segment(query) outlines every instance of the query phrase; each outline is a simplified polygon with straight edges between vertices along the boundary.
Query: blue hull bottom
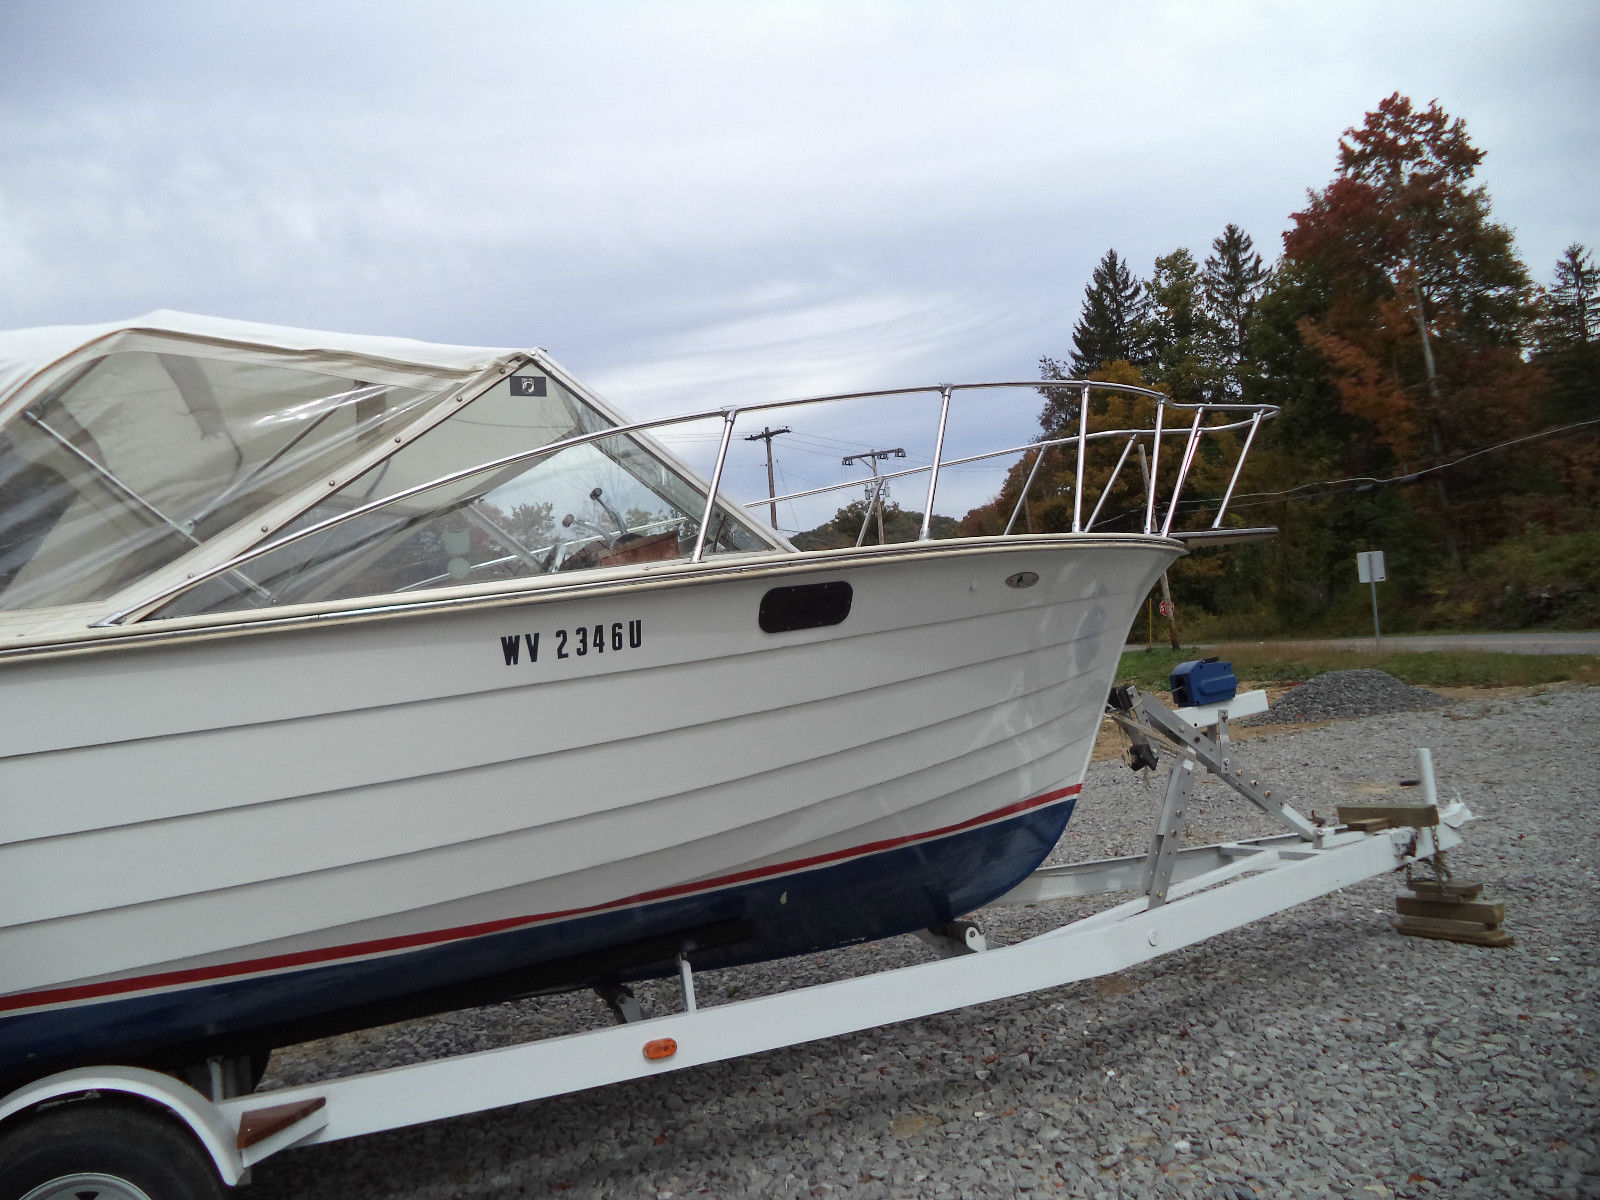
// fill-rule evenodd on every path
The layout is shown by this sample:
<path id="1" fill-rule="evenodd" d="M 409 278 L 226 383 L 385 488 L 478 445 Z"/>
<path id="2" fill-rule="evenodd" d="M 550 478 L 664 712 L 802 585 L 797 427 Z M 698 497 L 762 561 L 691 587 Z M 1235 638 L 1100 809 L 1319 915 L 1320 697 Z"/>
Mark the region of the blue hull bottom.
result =
<path id="1" fill-rule="evenodd" d="M 769 877 L 382 956 L 0 1016 L 0 1079 L 12 1082 L 76 1065 L 117 1063 L 173 1066 L 200 1061 L 207 1055 L 253 1053 L 327 1034 L 524 995 L 671 974 L 679 951 L 687 948 L 697 969 L 786 957 L 914 931 L 954 919 L 1009 891 L 1041 862 L 1059 838 L 1075 805 L 1069 796 L 983 826 Z"/>

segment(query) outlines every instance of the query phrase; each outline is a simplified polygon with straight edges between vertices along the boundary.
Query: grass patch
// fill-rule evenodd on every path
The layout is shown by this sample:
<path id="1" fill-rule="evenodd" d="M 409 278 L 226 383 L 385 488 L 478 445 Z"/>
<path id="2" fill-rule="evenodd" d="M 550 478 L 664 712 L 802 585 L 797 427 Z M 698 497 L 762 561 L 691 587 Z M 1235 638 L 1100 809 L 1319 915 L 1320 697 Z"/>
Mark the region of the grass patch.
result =
<path id="1" fill-rule="evenodd" d="M 1235 675 L 1254 684 L 1299 682 L 1330 671 L 1375 667 L 1411 685 L 1433 687 L 1532 686 L 1567 681 L 1600 685 L 1600 658 L 1587 655 L 1531 655 L 1478 651 L 1412 651 L 1378 655 L 1356 650 L 1263 645 L 1221 645 L 1211 651 L 1156 649 L 1124 652 L 1116 679 L 1144 688 L 1167 690 L 1172 669 L 1180 663 L 1209 654 L 1233 663 Z"/>

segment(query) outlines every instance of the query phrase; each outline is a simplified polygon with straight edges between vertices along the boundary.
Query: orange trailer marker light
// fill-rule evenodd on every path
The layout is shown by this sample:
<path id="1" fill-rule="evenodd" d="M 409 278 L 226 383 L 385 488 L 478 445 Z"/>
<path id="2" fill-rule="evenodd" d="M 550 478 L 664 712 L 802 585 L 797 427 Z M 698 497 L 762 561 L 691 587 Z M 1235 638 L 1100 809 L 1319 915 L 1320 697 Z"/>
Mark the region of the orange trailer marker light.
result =
<path id="1" fill-rule="evenodd" d="M 644 1045 L 643 1052 L 645 1057 L 650 1060 L 662 1060 L 671 1057 L 676 1054 L 678 1048 L 676 1040 L 670 1037 L 652 1040 Z"/>

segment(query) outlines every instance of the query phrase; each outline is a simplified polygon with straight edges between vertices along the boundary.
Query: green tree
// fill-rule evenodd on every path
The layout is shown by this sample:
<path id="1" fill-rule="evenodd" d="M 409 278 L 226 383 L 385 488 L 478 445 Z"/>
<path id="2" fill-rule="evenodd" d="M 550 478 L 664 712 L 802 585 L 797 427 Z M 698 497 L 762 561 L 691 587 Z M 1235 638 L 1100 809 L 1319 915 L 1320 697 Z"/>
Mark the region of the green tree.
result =
<path id="1" fill-rule="evenodd" d="M 798 549 L 810 551 L 854 546 L 868 516 L 866 499 L 852 502 L 837 510 L 833 518 L 814 529 L 796 534 L 791 540 Z M 923 512 L 903 509 L 891 500 L 884 503 L 883 510 L 886 543 L 916 541 L 920 535 Z M 930 537 L 935 540 L 954 536 L 958 525 L 957 519 L 935 513 L 930 522 Z M 877 545 L 875 521 L 867 532 L 863 545 Z"/>
<path id="2" fill-rule="evenodd" d="M 1554 285 L 1541 291 L 1536 329 L 1537 341 L 1541 352 L 1562 351 L 1593 345 L 1600 336 L 1600 278 L 1588 249 L 1580 243 L 1572 243 L 1556 263 Z"/>
<path id="3" fill-rule="evenodd" d="M 1204 314 L 1212 348 L 1211 357 L 1222 397 L 1236 399 L 1244 393 L 1243 379 L 1250 359 L 1249 332 L 1255 307 L 1264 289 L 1269 274 L 1249 235 L 1230 222 L 1212 244 L 1212 252 L 1206 260 L 1201 275 Z"/>
<path id="4" fill-rule="evenodd" d="M 552 502 L 521 502 L 499 518 L 508 532 L 517 538 L 525 548 L 541 547 L 549 544 L 553 536 L 554 524 Z"/>
<path id="5" fill-rule="evenodd" d="M 1156 259 L 1151 277 L 1145 285 L 1146 298 L 1145 311 L 1135 338 L 1146 355 L 1146 375 L 1179 401 L 1198 404 L 1214 391 L 1215 372 L 1210 360 L 1210 344 L 1202 298 L 1200 270 L 1189 250 L 1180 248 Z"/>
<path id="6" fill-rule="evenodd" d="M 1539 416 L 1545 424 L 1568 424 L 1600 417 L 1600 296 L 1600 276 L 1586 247 L 1576 243 L 1570 245 L 1556 264 L 1553 285 L 1542 290 L 1537 305 L 1535 363 L 1547 380 Z M 1568 529 L 1591 527 L 1600 504 L 1600 427 L 1592 426 L 1567 433 L 1548 447 L 1549 460 L 1560 477 L 1568 504 L 1557 520 L 1547 518 L 1542 524 Z M 1579 513 L 1590 514 L 1588 522 L 1577 518 Z"/>
<path id="7" fill-rule="evenodd" d="M 1087 379 L 1104 364 L 1117 361 L 1141 363 L 1146 355 L 1141 340 L 1149 303 L 1141 281 L 1136 278 L 1114 249 L 1108 249 L 1086 285 L 1082 311 L 1073 331 L 1073 351 L 1067 363 L 1046 356 L 1040 359 L 1042 379 Z M 1046 405 L 1041 415 L 1041 426 L 1048 431 L 1062 429 L 1077 418 L 1078 392 L 1074 389 L 1045 389 Z"/>
<path id="8" fill-rule="evenodd" d="M 1086 378 L 1103 363 L 1120 360 L 1137 363 L 1144 359 L 1144 348 L 1140 341 L 1140 330 L 1148 305 L 1141 283 L 1112 248 L 1108 250 L 1092 274 L 1091 281 L 1086 287 L 1083 313 L 1074 328 L 1071 368 L 1074 378 Z"/>

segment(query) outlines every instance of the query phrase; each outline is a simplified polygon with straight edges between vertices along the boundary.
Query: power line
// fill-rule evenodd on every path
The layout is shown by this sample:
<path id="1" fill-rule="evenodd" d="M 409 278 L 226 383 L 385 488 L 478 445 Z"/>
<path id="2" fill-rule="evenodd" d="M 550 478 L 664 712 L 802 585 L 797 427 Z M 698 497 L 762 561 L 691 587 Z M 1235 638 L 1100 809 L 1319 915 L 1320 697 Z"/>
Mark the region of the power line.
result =
<path id="1" fill-rule="evenodd" d="M 1470 460 L 1509 447 L 1583 427 L 1600 424 L 1600 418 L 1593 418 L 1541 431 L 1471 451 L 1455 459 L 1417 470 L 1387 477 L 1363 476 L 1332 480 L 1317 481 L 1274 492 L 1241 493 L 1237 499 L 1285 497 L 1314 488 L 1354 483 L 1363 487 L 1341 489 L 1345 491 L 1359 491 L 1390 483 L 1410 483 L 1426 475 L 1451 468 Z M 1181 503 L 1207 503 L 1204 501 L 1182 501 Z M 1335 491 L 1323 494 L 1340 494 Z"/>
<path id="2" fill-rule="evenodd" d="M 1317 481 L 1278 491 L 1236 494 L 1229 506 L 1230 510 L 1264 507 L 1274 500 L 1310 500 L 1366 491 L 1388 484 L 1409 484 L 1429 474 L 1449 469 L 1475 458 L 1516 445 L 1600 423 L 1600 418 L 1592 418 L 1545 430 L 1473 450 L 1454 459 L 1413 471 L 1385 477 L 1363 476 Z M 1218 503 L 1218 498 L 1179 499 L 1179 507 L 1202 507 Z M 1131 508 L 1106 519 L 1110 521 L 1140 513 L 1143 508 Z M 1316 488 L 1329 489 L 1306 495 L 1300 494 Z M 1252 499 L 1256 503 L 1238 503 Z M 1357 484 L 1351 488 L 1338 485 Z"/>

